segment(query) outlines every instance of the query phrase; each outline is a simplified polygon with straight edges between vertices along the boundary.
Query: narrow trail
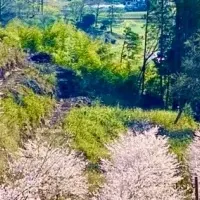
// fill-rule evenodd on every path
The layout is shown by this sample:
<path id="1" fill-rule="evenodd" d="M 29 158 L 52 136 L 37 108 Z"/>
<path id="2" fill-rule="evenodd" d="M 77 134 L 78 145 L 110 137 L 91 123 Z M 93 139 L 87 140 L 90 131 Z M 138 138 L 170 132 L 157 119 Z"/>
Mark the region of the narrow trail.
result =
<path id="1" fill-rule="evenodd" d="M 44 124 L 39 128 L 38 128 L 36 132 L 47 132 L 52 133 L 50 132 L 56 133 L 60 133 L 64 132 L 63 128 L 62 127 L 63 121 L 65 117 L 70 111 L 70 110 L 74 108 L 78 108 L 84 106 L 89 106 L 93 103 L 92 102 L 88 97 L 83 96 L 79 96 L 78 88 L 76 84 L 76 78 L 72 71 L 67 69 L 62 68 L 58 66 L 53 65 L 50 69 L 54 69 L 54 73 L 56 74 L 56 78 L 57 82 L 55 88 L 55 97 L 56 103 L 53 111 L 50 117 L 49 118 L 44 120 Z M 39 64 L 36 68 L 40 68 Z M 47 65 L 48 69 L 47 70 L 49 69 L 49 64 Z"/>
<path id="2" fill-rule="evenodd" d="M 45 131 L 54 132 L 56 131 L 63 132 L 62 125 L 64 118 L 71 109 L 75 107 L 81 107 L 87 105 L 91 105 L 91 102 L 89 98 L 82 96 L 78 96 L 77 87 L 74 82 L 75 76 L 72 71 L 47 63 L 48 64 L 40 64 L 31 62 L 30 64 L 34 67 L 39 70 L 45 70 L 56 73 L 57 82 L 55 88 L 55 94 L 54 94 L 56 102 L 53 110 L 50 116 L 42 121 L 40 127 L 39 127 L 32 131 L 36 133 L 40 131 L 40 133 Z M 0 100 L 5 97 L 8 91 L 13 91 L 13 92 L 17 91 L 18 86 L 22 85 L 27 79 L 26 75 L 22 69 L 16 69 L 8 73 L 7 77 L 0 77 Z M 0 105 L 0 114 L 3 113 Z"/>
<path id="3" fill-rule="evenodd" d="M 89 98 L 85 97 L 71 97 L 73 98 L 59 99 L 57 102 L 55 106 L 55 108 L 49 121 L 49 127 L 53 128 L 54 126 L 59 125 L 61 124 L 63 120 L 66 115 L 72 108 L 86 106 L 90 106 L 91 104 L 91 102 Z"/>

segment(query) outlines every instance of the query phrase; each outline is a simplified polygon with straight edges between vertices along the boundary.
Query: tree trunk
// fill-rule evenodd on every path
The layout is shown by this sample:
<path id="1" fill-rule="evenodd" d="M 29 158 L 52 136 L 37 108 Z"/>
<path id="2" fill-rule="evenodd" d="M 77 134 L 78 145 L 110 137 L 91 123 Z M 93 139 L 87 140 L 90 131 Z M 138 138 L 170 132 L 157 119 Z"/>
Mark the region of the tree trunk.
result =
<path id="1" fill-rule="evenodd" d="M 112 3 L 111 10 L 111 16 L 110 29 L 110 33 L 113 33 L 113 27 L 114 13 L 114 7 Z"/>
<path id="2" fill-rule="evenodd" d="M 100 1 L 97 6 L 96 12 L 95 23 L 95 27 L 97 27 L 98 23 L 99 12 L 100 8 Z"/>
<path id="3" fill-rule="evenodd" d="M 2 0 L 0 0 L 0 22 L 2 22 Z"/>
<path id="4" fill-rule="evenodd" d="M 178 114 L 174 122 L 174 124 L 177 124 L 179 120 L 180 119 L 183 112 L 184 107 L 185 103 L 182 107 L 180 107 Z"/>
<path id="5" fill-rule="evenodd" d="M 41 12 L 43 16 L 44 13 L 44 0 L 41 0 Z"/>
<path id="6" fill-rule="evenodd" d="M 120 64 L 122 64 L 124 51 L 125 45 L 125 41 L 124 41 L 121 53 L 120 60 Z"/>
<path id="7" fill-rule="evenodd" d="M 149 17 L 149 9 L 147 9 L 147 13 L 145 27 L 145 36 L 144 40 L 145 38 L 144 50 L 143 59 L 143 63 L 141 73 L 142 73 L 141 82 L 141 95 L 145 94 L 144 93 L 145 85 L 145 81 L 146 65 L 147 61 L 146 58 L 147 54 L 146 56 L 147 52 L 147 45 L 148 33 Z"/>
<path id="8" fill-rule="evenodd" d="M 169 103 L 169 96 L 170 90 L 169 92 L 170 86 L 170 77 L 168 73 L 166 80 L 167 84 L 166 82 L 166 96 L 165 105 L 165 109 L 168 109 Z"/>
<path id="9" fill-rule="evenodd" d="M 162 0 L 161 3 L 161 28 L 160 43 L 161 57 L 160 66 L 161 70 L 159 71 L 161 71 L 160 78 L 160 95 L 163 100 L 164 93 L 163 84 L 163 66 L 164 68 L 163 64 L 164 50 L 164 0 Z"/>
<path id="10" fill-rule="evenodd" d="M 164 76 L 160 75 L 160 96 L 163 100 L 164 93 L 163 84 L 163 77 Z"/>

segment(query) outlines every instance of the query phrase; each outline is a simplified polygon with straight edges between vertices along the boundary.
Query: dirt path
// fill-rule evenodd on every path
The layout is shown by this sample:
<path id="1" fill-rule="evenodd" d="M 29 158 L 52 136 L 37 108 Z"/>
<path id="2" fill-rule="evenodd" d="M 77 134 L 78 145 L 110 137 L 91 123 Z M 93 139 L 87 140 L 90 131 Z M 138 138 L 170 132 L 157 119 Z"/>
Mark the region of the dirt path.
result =
<path id="1" fill-rule="evenodd" d="M 33 134 L 31 132 L 40 132 L 47 131 L 51 132 L 58 131 L 62 131 L 62 125 L 64 118 L 71 109 L 75 107 L 81 107 L 87 105 L 91 105 L 91 101 L 89 98 L 81 96 L 76 96 L 78 94 L 74 88 L 77 85 L 72 81 L 74 78 L 74 74 L 70 70 L 64 69 L 58 66 L 47 64 L 37 64 L 31 63 L 31 67 L 32 65 L 42 73 L 43 70 L 48 72 L 50 69 L 50 73 L 55 73 L 57 77 L 57 81 L 55 90 L 55 94 L 54 94 L 56 102 L 54 109 L 50 117 L 42 120 L 40 127 L 34 130 L 29 130 L 30 132 L 29 134 Z M 27 79 L 24 73 L 23 69 L 21 69 L 10 72 L 6 78 L 0 78 L 0 99 L 4 98 L 9 90 L 14 92 L 17 91 L 18 86 L 23 85 L 23 81 Z M 0 104 L 0 115 L 2 111 Z"/>
<path id="2" fill-rule="evenodd" d="M 73 98 L 59 99 L 57 102 L 55 108 L 49 121 L 49 126 L 52 127 L 57 126 L 55 125 L 60 125 L 60 122 L 61 124 L 63 120 L 66 115 L 72 108 L 86 106 L 90 106 L 91 104 L 91 100 L 89 98 L 85 97 L 71 97 Z"/>

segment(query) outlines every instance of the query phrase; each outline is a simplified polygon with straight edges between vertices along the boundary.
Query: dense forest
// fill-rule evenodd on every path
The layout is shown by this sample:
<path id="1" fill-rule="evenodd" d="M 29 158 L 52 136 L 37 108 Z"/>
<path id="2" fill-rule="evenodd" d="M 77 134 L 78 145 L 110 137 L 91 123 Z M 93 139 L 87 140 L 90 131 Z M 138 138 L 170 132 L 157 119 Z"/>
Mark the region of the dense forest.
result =
<path id="1" fill-rule="evenodd" d="M 0 0 L 0 188 L 0 200 L 188 200 L 199 199 L 198 189 L 200 181 L 200 59 L 200 0 L 151 0 L 141 1 L 99 0 Z"/>

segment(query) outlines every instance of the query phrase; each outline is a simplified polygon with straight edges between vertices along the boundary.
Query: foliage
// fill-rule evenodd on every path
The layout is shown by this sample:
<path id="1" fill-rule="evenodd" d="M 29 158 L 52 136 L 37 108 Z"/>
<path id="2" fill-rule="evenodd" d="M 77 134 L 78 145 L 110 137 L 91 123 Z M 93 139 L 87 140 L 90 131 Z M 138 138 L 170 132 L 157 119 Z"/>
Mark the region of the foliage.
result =
<path id="1" fill-rule="evenodd" d="M 23 93 L 16 96 L 11 95 L 8 97 L 2 100 L 2 104 L 3 110 L 2 118 L 3 118 L 7 119 L 7 123 L 10 128 L 14 125 L 15 126 L 19 126 L 19 128 L 23 128 L 25 125 L 28 126 L 33 126 L 39 123 L 44 117 L 50 113 L 53 106 L 53 102 L 52 101 L 49 97 L 37 95 L 35 94 L 30 90 L 26 89 L 24 95 Z"/>
<path id="2" fill-rule="evenodd" d="M 183 64 L 185 56 L 185 52 L 187 52 L 187 48 L 185 48 L 185 42 L 189 39 L 195 35 L 200 27 L 200 17 L 199 19 L 200 13 L 200 7 L 199 0 L 195 0 L 191 1 L 189 0 L 177 1 L 177 0 L 173 2 L 175 2 L 176 10 L 176 16 L 174 17 L 175 21 L 175 31 L 173 35 L 173 39 L 168 59 L 169 65 L 173 67 L 173 72 L 177 72 L 181 73 L 183 68 L 182 68 L 184 64 Z M 199 45 L 194 45 L 197 46 Z"/>
<path id="3" fill-rule="evenodd" d="M 17 44 L 19 48 L 20 47 L 28 51 L 33 52 L 39 51 L 41 46 L 42 38 L 42 33 L 40 29 L 38 27 L 34 26 L 29 26 L 21 21 L 19 20 L 13 20 L 7 25 L 5 30 L 4 30 L 8 37 L 11 37 L 10 40 L 15 36 L 16 46 Z"/>
<path id="4" fill-rule="evenodd" d="M 41 24 L 42 20 L 45 26 L 47 16 L 50 20 L 52 18 L 50 17 L 55 17 L 60 11 L 61 10 L 60 5 L 62 1 L 58 0 L 51 1 L 45 2 L 44 1 L 32 0 L 31 2 L 27 0 L 2 0 L 0 6 L 0 22 L 5 25 L 7 23 L 11 20 L 15 18 L 18 18 L 30 23 L 30 24 L 35 21 L 40 21 Z"/>
<path id="5" fill-rule="evenodd" d="M 97 199 L 105 200 L 112 199 L 118 199 L 122 200 L 135 199 L 140 200 L 153 199 L 174 200 L 183 199 L 183 195 L 176 189 L 176 183 L 182 179 L 178 174 L 178 164 L 174 155 L 169 154 L 169 146 L 166 138 L 158 136 L 157 138 L 155 135 L 155 130 L 152 129 L 144 134 L 133 136 L 133 134 L 122 136 L 119 140 L 108 146 L 108 148 L 111 154 L 111 160 L 102 160 L 101 168 L 105 173 L 106 181 L 99 193 L 99 197 Z"/>
<path id="6" fill-rule="evenodd" d="M 69 17 L 74 21 L 72 22 L 77 22 L 81 20 L 84 10 L 85 2 L 84 0 L 75 0 L 71 1 L 68 5 L 69 9 Z"/>
<path id="7" fill-rule="evenodd" d="M 25 144 L 25 149 L 20 149 L 17 157 L 13 157 L 9 162 L 9 172 L 8 182 L 0 187 L 0 198 L 6 200 L 17 199 L 15 200 L 35 199 L 39 200 L 46 199 L 50 200 L 56 198 L 81 199 L 85 199 L 88 192 L 87 181 L 86 177 L 84 177 L 84 171 L 86 167 L 86 163 L 80 155 L 75 152 L 65 148 L 54 148 L 47 143 L 34 141 L 30 141 Z"/>
<path id="8" fill-rule="evenodd" d="M 139 121 L 141 120 L 145 120 L 149 121 L 153 123 L 161 126 L 168 131 L 171 132 L 178 131 L 176 132 L 182 131 L 189 130 L 191 131 L 196 129 L 197 128 L 197 124 L 191 117 L 187 116 L 182 116 L 182 117 L 179 122 L 175 125 L 174 122 L 175 119 L 177 114 L 176 112 L 170 111 L 156 110 L 144 111 L 141 109 L 134 109 L 129 111 L 125 114 L 128 120 L 131 121 L 135 120 Z"/>
<path id="9" fill-rule="evenodd" d="M 180 88 L 180 92 L 176 95 L 182 95 L 178 98 L 183 99 L 182 101 L 191 102 L 193 98 L 193 100 L 198 99 L 199 95 L 199 89 L 198 91 L 199 86 L 198 79 L 198 74 L 200 70 L 199 62 L 198 62 L 200 58 L 199 55 L 200 50 L 199 45 L 200 42 L 199 37 L 199 33 L 197 33 L 192 37 L 185 43 L 185 47 L 187 51 L 183 60 L 182 69 L 182 74 L 181 72 L 179 78 L 176 82 L 177 85 L 179 81 L 181 82 L 177 89 Z M 174 86 L 175 87 L 176 89 L 176 86 Z M 184 88 L 185 86 L 185 90 Z M 187 96 L 186 94 L 187 92 Z"/>
<path id="10" fill-rule="evenodd" d="M 79 31 L 73 26 L 62 21 L 57 22 L 52 25 L 47 27 L 44 29 L 34 26 L 30 26 L 17 20 L 15 20 L 7 25 L 5 29 L 2 29 L 3 38 L 3 42 L 26 50 L 27 51 L 34 52 L 38 51 L 47 53 L 53 56 L 54 63 L 72 69 L 81 81 L 82 91 L 87 91 L 90 95 L 94 94 L 100 96 L 103 94 L 111 93 L 116 96 L 120 96 L 121 91 L 124 91 L 121 96 L 125 99 L 134 96 L 130 94 L 130 84 L 133 94 L 137 89 L 137 76 L 135 63 L 130 63 L 128 67 L 125 63 L 121 64 L 118 62 L 117 55 L 114 55 L 110 46 L 98 40 L 93 40 L 83 32 Z"/>
<path id="11" fill-rule="evenodd" d="M 124 31 L 124 35 L 125 37 L 122 49 L 121 56 L 121 63 L 123 59 L 126 60 L 130 61 L 129 62 L 129 64 L 132 59 L 132 61 L 134 60 L 135 62 L 137 54 L 141 51 L 141 41 L 139 35 L 132 31 L 130 27 L 126 27 Z"/>
<path id="12" fill-rule="evenodd" d="M 186 52 L 183 60 L 182 61 L 182 66 L 181 71 L 178 75 L 174 76 L 174 83 L 172 89 L 173 96 L 180 108 L 180 114 L 182 113 L 181 112 L 184 108 L 186 104 L 190 104 L 190 105 L 194 104 L 199 101 L 200 97 L 200 93 L 199 86 L 200 88 L 198 73 L 200 72 L 199 59 L 200 59 L 199 54 L 200 51 L 199 46 L 200 41 L 199 38 L 199 33 L 197 33 L 185 43 L 185 47 L 183 47 L 187 50 Z M 193 107 L 194 112 L 198 111 L 198 105 L 197 108 Z M 196 116 L 198 119 L 198 112 Z"/>

